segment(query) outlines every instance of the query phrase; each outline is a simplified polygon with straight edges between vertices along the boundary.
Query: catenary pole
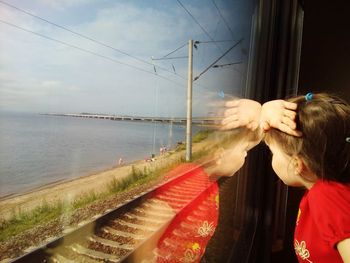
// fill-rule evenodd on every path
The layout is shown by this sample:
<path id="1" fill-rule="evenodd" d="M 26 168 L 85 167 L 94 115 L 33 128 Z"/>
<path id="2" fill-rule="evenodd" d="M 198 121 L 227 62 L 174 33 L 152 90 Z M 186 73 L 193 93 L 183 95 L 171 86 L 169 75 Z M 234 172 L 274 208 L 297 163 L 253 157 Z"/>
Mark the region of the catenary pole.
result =
<path id="1" fill-rule="evenodd" d="M 192 95 L 193 75 L 193 40 L 189 40 L 189 48 L 188 53 L 189 51 L 188 58 L 188 77 L 187 98 L 187 107 L 186 138 L 186 161 L 191 161 L 192 155 Z"/>

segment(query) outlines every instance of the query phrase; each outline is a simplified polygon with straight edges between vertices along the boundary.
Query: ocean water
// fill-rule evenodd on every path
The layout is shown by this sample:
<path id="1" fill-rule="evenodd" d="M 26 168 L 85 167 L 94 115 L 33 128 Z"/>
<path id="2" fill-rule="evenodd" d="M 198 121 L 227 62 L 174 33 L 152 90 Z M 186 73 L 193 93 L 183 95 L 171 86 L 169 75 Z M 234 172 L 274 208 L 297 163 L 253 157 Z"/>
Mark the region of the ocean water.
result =
<path id="1" fill-rule="evenodd" d="M 27 191 L 43 185 L 62 180 L 70 179 L 90 174 L 116 166 L 120 157 L 126 162 L 130 162 L 148 157 L 153 153 L 158 154 L 161 146 L 173 147 L 180 141 L 185 141 L 185 126 L 167 124 L 117 121 L 42 115 L 36 114 L 0 113 L 0 197 Z M 193 132 L 199 131 L 195 126 Z"/>

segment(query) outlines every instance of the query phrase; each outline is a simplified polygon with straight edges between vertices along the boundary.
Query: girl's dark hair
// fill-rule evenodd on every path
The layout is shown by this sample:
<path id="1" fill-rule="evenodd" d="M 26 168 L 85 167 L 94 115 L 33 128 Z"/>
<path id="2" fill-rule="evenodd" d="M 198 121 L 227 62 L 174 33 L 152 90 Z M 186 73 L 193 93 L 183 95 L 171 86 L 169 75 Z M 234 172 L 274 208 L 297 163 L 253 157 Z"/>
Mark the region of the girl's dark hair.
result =
<path id="1" fill-rule="evenodd" d="M 289 155 L 298 155 L 303 159 L 306 166 L 319 178 L 326 180 L 344 183 L 350 183 L 350 166 L 349 162 L 350 156 L 350 144 L 349 140 L 350 134 L 350 107 L 348 103 L 341 99 L 335 96 L 323 93 L 315 94 L 310 101 L 306 101 L 305 96 L 300 96 L 287 100 L 298 104 L 296 122 L 298 130 L 302 132 L 302 137 L 295 137 L 284 133 L 276 129 L 272 129 L 266 133 L 265 139 L 268 142 L 275 142 Z"/>

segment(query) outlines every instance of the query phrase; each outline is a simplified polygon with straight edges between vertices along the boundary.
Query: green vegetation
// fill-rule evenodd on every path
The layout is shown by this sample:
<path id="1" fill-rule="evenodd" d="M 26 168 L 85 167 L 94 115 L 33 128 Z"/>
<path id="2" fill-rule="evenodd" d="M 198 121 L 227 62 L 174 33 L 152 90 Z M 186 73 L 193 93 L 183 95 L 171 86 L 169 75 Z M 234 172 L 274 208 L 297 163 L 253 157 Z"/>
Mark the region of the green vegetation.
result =
<path id="1" fill-rule="evenodd" d="M 135 166 L 132 166 L 132 170 L 129 176 L 126 177 L 118 180 L 114 178 L 113 179 L 107 186 L 107 187 L 109 194 L 113 194 L 125 191 L 133 187 L 150 181 L 158 176 L 159 174 L 156 170 L 152 171 L 152 170 L 145 166 L 143 170 L 143 171 L 136 169 Z"/>
<path id="2" fill-rule="evenodd" d="M 0 221 L 0 242 L 7 240 L 11 237 L 37 226 L 47 223 L 64 215 L 68 216 L 73 214 L 77 209 L 85 207 L 95 202 L 100 201 L 122 192 L 130 190 L 135 187 L 139 186 L 157 179 L 160 175 L 164 174 L 174 168 L 178 165 L 185 162 L 184 156 L 174 160 L 170 164 L 167 161 L 163 166 L 161 162 L 154 167 L 150 167 L 144 166 L 142 170 L 138 169 L 134 166 L 131 167 L 131 171 L 129 175 L 122 179 L 113 178 L 106 186 L 106 190 L 99 193 L 92 192 L 83 194 L 78 197 L 71 203 L 64 203 L 60 201 L 53 204 L 49 204 L 45 201 L 38 207 L 30 211 L 13 211 L 12 219 Z M 211 131 L 205 130 L 196 134 L 193 139 L 194 142 L 199 142 L 207 138 Z M 200 159 L 209 153 L 208 149 L 195 152 L 193 155 L 193 161 Z M 185 149 L 185 145 L 180 145 L 175 151 L 181 151 Z"/>
<path id="3" fill-rule="evenodd" d="M 50 221 L 56 218 L 62 214 L 64 209 L 63 208 L 63 203 L 59 202 L 53 206 L 51 206 L 46 202 L 44 200 L 43 204 L 29 212 L 22 212 L 14 213 L 13 217 L 9 220 L 0 222 L 0 242 L 5 240 L 12 236 L 16 235 L 37 225 L 45 223 Z"/>
<path id="4" fill-rule="evenodd" d="M 177 152 L 184 151 L 186 148 L 186 144 L 180 144 L 176 147 L 175 152 Z"/>
<path id="5" fill-rule="evenodd" d="M 198 143 L 208 138 L 208 136 L 214 132 L 214 130 L 210 130 L 206 129 L 207 130 L 201 130 L 195 134 L 192 138 L 192 142 L 194 143 Z M 175 151 L 178 152 L 182 151 L 186 149 L 186 145 L 184 142 L 183 144 L 179 144 L 176 148 Z"/>
<path id="6" fill-rule="evenodd" d="M 193 143 L 197 143 L 202 141 L 208 137 L 209 135 L 209 134 L 213 133 L 213 130 L 211 130 L 205 129 L 207 130 L 202 130 L 198 132 L 193 136 L 192 141 Z"/>
<path id="7" fill-rule="evenodd" d="M 106 195 L 103 193 L 96 194 L 95 192 L 89 192 L 91 193 L 86 193 L 81 195 L 71 203 L 66 205 L 66 212 L 68 212 L 75 211 L 75 210 L 86 206 L 104 197 Z"/>
<path id="8" fill-rule="evenodd" d="M 118 180 L 114 178 L 106 186 L 106 190 L 98 194 L 94 192 L 82 194 L 76 199 L 70 203 L 57 202 L 53 204 L 49 204 L 45 201 L 38 207 L 28 212 L 17 211 L 17 212 L 13 211 L 12 219 L 0 221 L 0 242 L 4 241 L 22 232 L 60 217 L 60 216 L 73 214 L 78 209 L 86 206 L 96 201 L 100 201 L 118 193 L 124 192 L 133 188 L 151 181 L 168 171 L 172 169 L 177 165 L 184 162 L 183 158 L 175 160 L 169 164 L 151 169 L 145 166 L 142 171 L 133 166 L 129 175 L 122 179 Z"/>

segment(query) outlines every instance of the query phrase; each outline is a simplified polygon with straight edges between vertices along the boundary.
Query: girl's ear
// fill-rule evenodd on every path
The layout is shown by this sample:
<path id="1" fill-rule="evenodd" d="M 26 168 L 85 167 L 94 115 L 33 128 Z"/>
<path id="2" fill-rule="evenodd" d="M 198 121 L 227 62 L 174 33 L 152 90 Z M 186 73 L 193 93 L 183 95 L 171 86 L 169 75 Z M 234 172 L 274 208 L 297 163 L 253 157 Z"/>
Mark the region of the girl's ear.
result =
<path id="1" fill-rule="evenodd" d="M 317 176 L 308 168 L 304 161 L 300 156 L 294 155 L 292 158 L 293 165 L 295 174 L 296 175 L 300 176 L 302 179 L 307 181 L 308 182 L 314 182 L 317 180 Z"/>
<path id="2" fill-rule="evenodd" d="M 293 157 L 292 155 L 292 159 L 294 170 L 296 175 L 300 175 L 306 172 L 308 169 L 304 162 L 302 158 L 296 155 L 294 155 Z"/>

